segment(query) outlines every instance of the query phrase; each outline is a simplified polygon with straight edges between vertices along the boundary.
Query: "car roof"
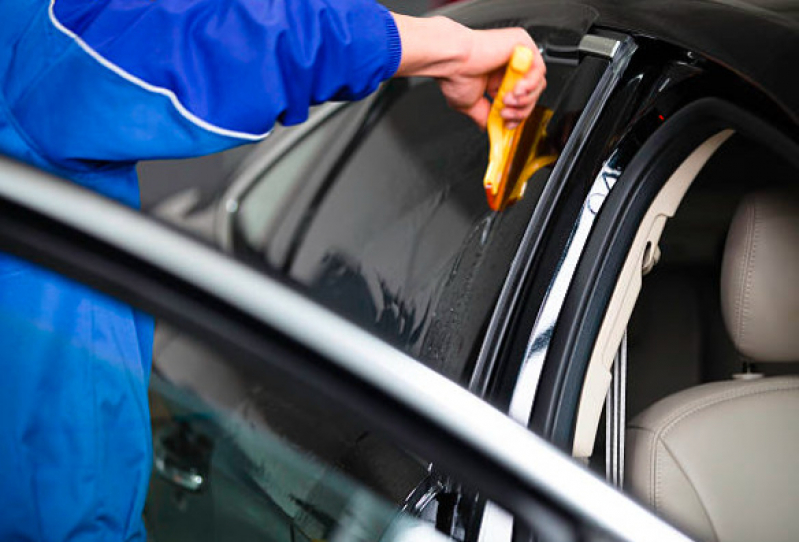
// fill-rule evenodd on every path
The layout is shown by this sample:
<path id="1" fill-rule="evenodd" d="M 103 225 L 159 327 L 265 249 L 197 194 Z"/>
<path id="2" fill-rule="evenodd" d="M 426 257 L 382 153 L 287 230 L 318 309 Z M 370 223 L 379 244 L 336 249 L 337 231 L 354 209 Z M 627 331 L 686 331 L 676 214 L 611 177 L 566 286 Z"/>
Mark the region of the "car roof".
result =
<path id="1" fill-rule="evenodd" d="M 594 26 L 661 40 L 700 54 L 734 71 L 758 87 L 781 107 L 795 124 L 799 124 L 799 77 L 792 75 L 799 65 L 799 0 L 580 0 L 576 2 L 555 2 L 548 0 L 479 0 L 455 6 L 448 13 L 456 18 L 474 22 L 477 12 L 488 21 L 491 11 L 502 5 L 515 4 L 526 21 L 534 22 L 536 12 L 542 14 L 572 9 L 576 6 L 584 6 L 593 10 L 596 16 Z"/>

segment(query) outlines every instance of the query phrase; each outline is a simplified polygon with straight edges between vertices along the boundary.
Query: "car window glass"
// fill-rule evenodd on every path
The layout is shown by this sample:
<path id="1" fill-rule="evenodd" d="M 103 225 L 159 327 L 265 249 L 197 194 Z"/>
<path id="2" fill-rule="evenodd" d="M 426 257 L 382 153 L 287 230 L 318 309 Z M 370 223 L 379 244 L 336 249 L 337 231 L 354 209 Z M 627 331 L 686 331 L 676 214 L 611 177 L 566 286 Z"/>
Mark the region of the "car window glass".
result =
<path id="1" fill-rule="evenodd" d="M 279 157 L 268 169 L 260 174 L 260 178 L 268 178 L 268 182 L 253 181 L 248 196 L 242 199 L 237 222 L 238 233 L 242 236 L 246 245 L 260 247 L 264 241 L 264 235 L 292 189 L 297 189 L 296 184 L 315 167 L 315 159 L 325 148 L 338 129 L 338 125 L 344 120 L 341 115 L 334 113 L 332 118 L 326 119 L 327 129 L 312 131 L 288 152 Z"/>
<path id="2" fill-rule="evenodd" d="M 499 214 L 488 208 L 482 182 L 488 155 L 488 137 L 467 118 L 449 109 L 433 81 L 399 80 L 388 84 L 362 127 L 330 171 L 297 177 L 295 183 L 317 183 L 311 203 L 286 198 L 281 204 L 281 216 L 261 234 L 265 244 L 253 246 L 240 238 L 234 245 L 261 255 L 257 264 L 286 275 L 316 299 L 452 379 L 465 382 L 480 345 L 480 338 L 531 214 L 555 163 L 538 170 L 530 180 L 523 200 Z M 607 63 L 592 57 L 579 62 L 574 59 L 548 61 L 548 86 L 539 106 L 553 114 L 547 128 L 548 150 L 558 155 Z M 315 129 L 328 135 L 306 139 L 287 154 L 304 155 L 303 145 L 314 145 L 361 116 L 344 112 L 340 120 Z M 250 191 L 241 207 L 261 205 L 246 200 L 269 192 L 267 188 Z M 257 182 L 271 186 L 273 176 L 268 172 Z"/>
<path id="3" fill-rule="evenodd" d="M 150 397 L 152 409 L 155 469 L 151 482 L 147 514 L 155 540 L 317 540 L 342 539 L 379 540 L 393 529 L 413 528 L 415 522 L 398 511 L 406 499 L 427 477 L 427 464 L 392 445 L 365 428 L 360 421 L 342 413 L 338 407 L 319 401 L 282 381 L 259 378 L 237 367 L 186 335 L 160 323 L 156 336 Z M 176 478 L 189 477 L 195 473 L 205 480 L 198 489 Z"/>

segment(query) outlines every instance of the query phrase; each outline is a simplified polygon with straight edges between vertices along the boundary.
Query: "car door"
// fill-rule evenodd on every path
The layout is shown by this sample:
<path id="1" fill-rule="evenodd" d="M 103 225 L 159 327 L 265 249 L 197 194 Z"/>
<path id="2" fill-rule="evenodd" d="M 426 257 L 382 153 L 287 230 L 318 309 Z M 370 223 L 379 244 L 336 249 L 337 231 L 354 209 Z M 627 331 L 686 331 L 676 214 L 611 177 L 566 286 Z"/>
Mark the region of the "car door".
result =
<path id="1" fill-rule="evenodd" d="M 681 536 L 468 392 L 294 291 L 193 240 L 138 215 L 134 211 L 72 185 L 3 159 L 0 163 L 0 241 L 3 250 L 48 267 L 137 306 L 174 325 L 220 359 L 229 372 L 243 375 L 246 385 L 294 398 L 299 409 L 317 405 L 318 434 L 293 435 L 295 418 L 259 418 L 190 381 L 176 369 L 153 376 L 153 412 L 156 436 L 173 421 L 169 434 L 155 450 L 156 470 L 174 484 L 175 493 L 151 496 L 145 516 L 155 540 L 254 538 L 272 540 L 336 539 L 439 540 L 430 520 L 400 510 L 401 506 L 362 481 L 356 469 L 367 462 L 330 461 L 320 449 L 329 420 L 342 411 L 354 425 L 376 431 L 386 444 L 425 463 L 435 461 L 463 485 L 497 502 L 546 539 L 643 539 L 656 533 L 660 540 L 682 540 Z M 207 523 L 182 522 L 176 517 L 192 504 L 185 493 L 218 491 L 226 497 L 207 510 Z M 468 537 L 480 535 L 478 526 L 470 526 Z M 392 474 L 391 463 L 383 463 L 383 474 Z M 214 468 L 227 463 L 228 471 Z M 232 511 L 238 522 L 227 520 Z M 20 326 L 37 324 L 18 320 Z"/>
<path id="2" fill-rule="evenodd" d="M 509 406 L 508 378 L 520 370 L 522 356 L 507 352 L 516 333 L 514 320 L 523 307 L 519 305 L 526 276 L 551 276 L 558 263 L 556 256 L 569 238 L 569 231 L 547 222 L 568 223 L 578 214 L 578 200 L 589 186 L 565 183 L 585 148 L 609 96 L 618 90 L 619 78 L 637 46 L 624 35 L 588 32 L 597 14 L 584 6 L 528 6 L 523 10 L 509 2 L 495 9 L 459 12 L 467 23 L 484 27 L 525 24 L 542 49 L 548 68 L 548 87 L 538 107 L 550 119 L 545 129 L 554 161 L 534 174 L 522 201 L 502 213 L 492 213 L 486 204 L 482 181 L 489 146 L 485 135 L 467 119 L 447 108 L 434 83 L 420 80 L 391 82 L 376 96 L 352 105 L 331 104 L 316 111 L 308 125 L 280 130 L 256 149 L 216 209 L 217 239 L 236 257 L 269 274 L 291 282 L 314 299 L 449 378 L 505 409 Z M 431 478 L 417 477 L 418 491 L 407 495 L 410 507 L 434 496 L 458 500 L 458 494 L 437 471 Z M 454 533 L 462 512 L 453 506 L 449 523 Z M 526 308 L 541 303 L 528 295 Z M 589 141 L 595 147 L 606 144 L 604 138 Z M 156 364 L 168 357 L 157 349 Z M 582 172 L 594 165 L 583 159 Z M 545 288 L 533 295 L 543 297 Z"/>
<path id="3" fill-rule="evenodd" d="M 511 275 L 520 273 L 512 269 L 531 219 L 550 213 L 554 195 L 564 189 L 560 179 L 569 168 L 598 112 L 598 103 L 614 88 L 616 66 L 610 69 L 611 58 L 624 59 L 629 52 L 623 38 L 587 33 L 596 14 L 584 6 L 567 6 L 556 9 L 508 4 L 489 10 L 456 9 L 452 14 L 477 27 L 525 24 L 542 49 L 548 70 L 548 86 L 538 106 L 544 117 L 552 162 L 532 175 L 523 200 L 499 214 L 487 207 L 482 180 L 487 165 L 488 139 L 470 120 L 448 108 L 432 80 L 399 80 L 388 83 L 377 95 L 359 104 L 326 106 L 305 126 L 280 131 L 257 150 L 218 206 L 217 237 L 232 253 L 267 273 L 285 278 L 325 305 L 446 376 L 481 393 L 494 372 L 482 351 L 487 347 L 486 335 L 501 291 Z M 509 303 L 502 303 L 499 312 L 509 311 Z M 553 244 L 565 243 L 565 239 L 551 239 Z"/>

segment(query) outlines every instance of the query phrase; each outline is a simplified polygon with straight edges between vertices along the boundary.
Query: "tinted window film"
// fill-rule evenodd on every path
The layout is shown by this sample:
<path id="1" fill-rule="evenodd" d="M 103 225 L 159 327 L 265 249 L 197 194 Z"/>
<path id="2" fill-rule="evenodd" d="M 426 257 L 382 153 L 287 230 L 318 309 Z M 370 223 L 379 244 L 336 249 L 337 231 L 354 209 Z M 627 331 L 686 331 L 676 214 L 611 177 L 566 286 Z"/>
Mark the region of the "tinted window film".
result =
<path id="1" fill-rule="evenodd" d="M 335 113 L 326 120 L 325 129 L 311 131 L 289 152 L 284 153 L 253 181 L 246 195 L 241 201 L 241 206 L 236 215 L 237 244 L 256 248 L 256 252 L 264 246 L 266 234 L 271 230 L 271 224 L 280 218 L 281 208 L 299 187 L 300 182 L 311 174 L 317 166 L 318 157 L 329 148 L 331 140 L 335 138 L 341 126 L 347 119 L 346 115 Z"/>
<path id="2" fill-rule="evenodd" d="M 307 290 L 310 295 L 445 375 L 459 381 L 467 380 L 493 307 L 521 237 L 555 163 L 538 170 L 530 180 L 523 200 L 500 214 L 489 210 L 482 183 L 488 156 L 488 138 L 469 119 L 449 109 L 434 82 L 413 80 L 390 82 L 360 130 L 340 156 L 336 164 L 323 173 L 312 205 L 287 198 L 282 204 L 283 213 L 296 219 L 273 223 L 263 237 L 265 244 L 256 248 L 269 269 L 278 269 Z M 548 152 L 559 153 L 607 63 L 589 58 L 578 64 L 575 58 L 548 61 L 548 86 L 539 106 L 554 113 L 547 128 Z M 283 239 L 291 237 L 291 248 L 281 257 L 270 251 L 270 239 Z M 267 173 L 260 183 L 273 182 Z"/>

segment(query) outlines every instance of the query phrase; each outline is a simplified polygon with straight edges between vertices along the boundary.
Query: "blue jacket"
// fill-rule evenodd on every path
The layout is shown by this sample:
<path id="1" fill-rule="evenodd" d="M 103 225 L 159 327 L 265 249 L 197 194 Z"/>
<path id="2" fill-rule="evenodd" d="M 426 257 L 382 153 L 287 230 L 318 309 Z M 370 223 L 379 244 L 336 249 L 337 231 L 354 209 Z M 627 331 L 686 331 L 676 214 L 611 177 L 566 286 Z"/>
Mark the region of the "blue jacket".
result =
<path id="1" fill-rule="evenodd" d="M 369 0 L 5 0 L 0 3 L 0 151 L 130 205 L 138 206 L 138 186 L 134 168 L 136 160 L 205 154 L 263 138 L 277 121 L 291 124 L 305 120 L 309 105 L 332 99 L 358 99 L 396 72 L 401 54 L 398 32 L 388 11 Z M 151 438 L 147 396 L 152 344 L 152 320 L 128 307 L 39 268 L 0 253 L 0 540 L 143 540 L 142 511 L 150 474 Z"/>

